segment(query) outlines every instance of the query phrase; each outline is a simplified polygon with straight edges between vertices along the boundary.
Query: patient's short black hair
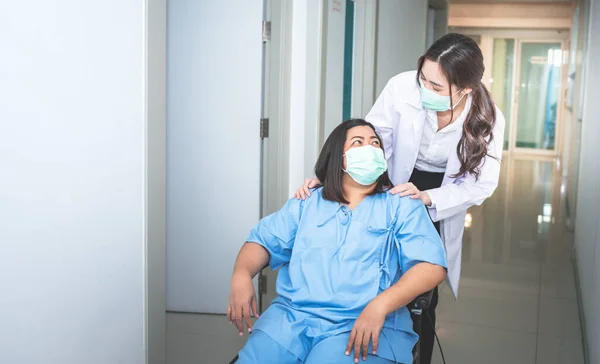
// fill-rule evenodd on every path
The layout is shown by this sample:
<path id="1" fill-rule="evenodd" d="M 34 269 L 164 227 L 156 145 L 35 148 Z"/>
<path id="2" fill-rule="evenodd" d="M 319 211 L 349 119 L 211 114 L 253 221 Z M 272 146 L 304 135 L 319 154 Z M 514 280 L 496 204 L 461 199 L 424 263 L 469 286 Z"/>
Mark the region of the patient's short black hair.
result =
<path id="1" fill-rule="evenodd" d="M 320 180 L 323 187 L 322 194 L 324 199 L 337 202 L 341 204 L 347 204 L 349 203 L 344 196 L 343 191 L 343 165 L 344 145 L 346 141 L 348 130 L 358 126 L 367 126 L 373 129 L 382 149 L 383 143 L 379 135 L 372 124 L 362 119 L 351 119 L 340 123 L 331 133 L 324 144 L 315 166 L 315 175 Z M 392 184 L 386 170 L 379 178 L 373 193 L 382 193 L 392 186 Z"/>

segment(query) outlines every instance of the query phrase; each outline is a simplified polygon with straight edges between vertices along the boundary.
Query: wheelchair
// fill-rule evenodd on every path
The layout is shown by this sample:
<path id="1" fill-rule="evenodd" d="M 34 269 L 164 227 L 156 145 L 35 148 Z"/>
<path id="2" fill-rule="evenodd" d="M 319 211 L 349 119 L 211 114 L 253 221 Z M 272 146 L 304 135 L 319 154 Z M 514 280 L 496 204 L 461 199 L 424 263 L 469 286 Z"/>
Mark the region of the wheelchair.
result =
<path id="1" fill-rule="evenodd" d="M 433 290 L 432 290 L 419 296 L 408 305 L 407 306 L 412 318 L 414 331 L 420 336 L 421 332 L 422 322 L 422 317 L 425 311 L 430 305 L 432 298 L 433 294 Z M 413 349 L 413 364 L 420 364 L 420 340 L 418 340 Z M 230 362 L 229 364 L 235 364 L 238 359 L 237 354 Z"/>

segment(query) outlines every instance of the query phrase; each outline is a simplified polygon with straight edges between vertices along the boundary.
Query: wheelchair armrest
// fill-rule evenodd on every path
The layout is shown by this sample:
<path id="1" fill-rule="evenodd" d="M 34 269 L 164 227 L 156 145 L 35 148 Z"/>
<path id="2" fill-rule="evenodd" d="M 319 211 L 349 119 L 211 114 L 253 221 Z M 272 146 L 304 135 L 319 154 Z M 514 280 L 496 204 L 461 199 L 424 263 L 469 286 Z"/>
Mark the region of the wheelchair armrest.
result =
<path id="1" fill-rule="evenodd" d="M 411 312 L 414 310 L 423 310 L 427 309 L 430 305 L 432 298 L 434 290 L 431 290 L 427 292 L 420 295 L 414 300 L 410 303 L 408 307 Z"/>

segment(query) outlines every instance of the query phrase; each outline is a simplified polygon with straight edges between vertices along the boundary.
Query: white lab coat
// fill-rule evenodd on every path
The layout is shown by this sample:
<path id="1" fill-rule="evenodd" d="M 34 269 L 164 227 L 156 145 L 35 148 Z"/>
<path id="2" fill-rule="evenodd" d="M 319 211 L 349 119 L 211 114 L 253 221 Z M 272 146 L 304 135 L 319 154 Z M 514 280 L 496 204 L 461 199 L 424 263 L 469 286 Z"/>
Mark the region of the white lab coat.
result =
<path id="1" fill-rule="evenodd" d="M 496 122 L 493 132 L 493 140 L 488 147 L 488 154 L 481 167 L 481 171 L 478 181 L 470 174 L 455 179 L 451 177 L 460 170 L 460 162 L 455 151 L 462 133 L 457 133 L 452 143 L 442 187 L 427 191 L 436 205 L 429 210 L 432 219 L 440 222 L 442 239 L 446 248 L 448 263 L 447 281 L 457 298 L 461 265 L 462 241 L 466 212 L 469 207 L 480 204 L 493 193 L 498 184 L 504 137 L 505 120 L 500 110 L 496 107 Z M 391 180 L 395 185 L 408 182 L 414 168 L 418 155 L 420 142 L 426 120 L 427 110 L 422 106 L 419 89 L 416 80 L 416 71 L 408 71 L 391 78 L 365 119 L 373 124 L 382 137 Z M 469 102 L 464 111 L 468 112 Z"/>

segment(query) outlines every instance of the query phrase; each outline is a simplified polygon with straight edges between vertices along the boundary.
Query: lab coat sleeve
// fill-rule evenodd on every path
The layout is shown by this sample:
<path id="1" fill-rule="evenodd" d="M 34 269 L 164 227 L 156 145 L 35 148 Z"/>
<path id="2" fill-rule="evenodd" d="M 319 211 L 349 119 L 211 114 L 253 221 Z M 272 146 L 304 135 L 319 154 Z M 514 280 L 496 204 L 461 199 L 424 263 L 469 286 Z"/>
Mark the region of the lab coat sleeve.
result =
<path id="1" fill-rule="evenodd" d="M 400 267 L 403 273 L 407 271 L 415 265 L 419 263 L 424 262 L 442 266 L 447 269 L 447 263 L 445 249 L 440 237 L 432 223 L 425 207 L 420 200 L 402 196 L 396 226 L 396 239 L 399 256 L 399 261 Z"/>
<path id="2" fill-rule="evenodd" d="M 502 155 L 504 136 L 505 120 L 500 110 L 496 109 L 497 118 L 493 133 L 494 137 L 492 142 L 488 145 L 488 156 L 485 157 L 481 168 L 479 179 L 475 179 L 471 174 L 456 179 L 453 183 L 445 185 L 435 189 L 426 190 L 434 204 L 429 209 L 430 214 L 433 221 L 440 221 L 466 210 L 473 205 L 479 205 L 493 194 L 498 184 L 500 171 L 500 164 Z"/>
<path id="3" fill-rule="evenodd" d="M 382 139 L 385 154 L 388 165 L 391 165 L 391 160 L 393 156 L 393 135 L 394 127 L 398 122 L 399 115 L 394 106 L 394 102 L 398 97 L 395 92 L 392 80 L 390 79 L 365 118 L 365 120 L 373 124 Z"/>
<path id="4" fill-rule="evenodd" d="M 253 229 L 246 241 L 259 244 L 267 250 L 270 256 L 269 263 L 270 267 L 274 270 L 289 262 L 297 231 L 302 211 L 303 201 L 292 198 L 278 211 L 260 220 L 258 224 Z"/>

